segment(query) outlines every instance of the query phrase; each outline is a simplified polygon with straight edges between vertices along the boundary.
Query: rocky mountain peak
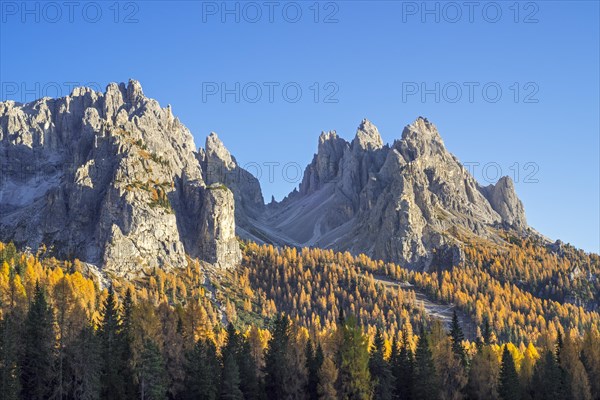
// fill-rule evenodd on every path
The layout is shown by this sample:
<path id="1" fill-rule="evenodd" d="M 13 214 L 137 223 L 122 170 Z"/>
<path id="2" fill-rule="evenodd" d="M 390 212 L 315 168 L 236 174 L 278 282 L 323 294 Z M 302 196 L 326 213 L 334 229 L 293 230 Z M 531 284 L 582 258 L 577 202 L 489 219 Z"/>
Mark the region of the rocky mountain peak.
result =
<path id="1" fill-rule="evenodd" d="M 145 98 L 140 82 L 136 80 L 130 79 L 127 86 L 126 91 L 126 97 L 128 102 L 132 103 L 136 103 L 140 101 Z"/>
<path id="2" fill-rule="evenodd" d="M 443 155 L 447 153 L 446 149 L 437 129 L 433 123 L 429 122 L 426 118 L 419 117 L 411 124 L 406 126 L 403 130 L 401 140 L 395 142 L 394 147 L 397 148 L 407 161 L 413 161 L 418 158 L 423 157 L 432 157 L 438 155 Z"/>
<path id="3" fill-rule="evenodd" d="M 503 224 L 507 227 L 522 230 L 526 228 L 527 224 L 523 205 L 517 196 L 513 181 L 509 176 L 503 176 L 495 184 L 491 184 L 486 187 L 482 188 L 482 192 L 486 197 L 495 211 L 502 217 Z"/>
<path id="4" fill-rule="evenodd" d="M 121 275 L 134 275 L 144 268 L 186 266 L 186 254 L 223 266 L 236 264 L 241 257 L 234 233 L 234 225 L 230 226 L 234 218 L 234 201 L 230 191 L 222 193 L 209 193 L 204 182 L 192 135 L 172 114 L 170 108 L 161 108 L 158 102 L 144 96 L 140 83 L 132 80 L 127 84 L 110 83 L 103 94 L 87 88 L 76 88 L 70 96 L 56 99 L 45 98 L 28 104 L 0 101 L 0 239 L 35 249 L 42 244 L 55 249 L 57 256 L 73 256 Z"/>
<path id="5" fill-rule="evenodd" d="M 234 168 L 236 165 L 235 158 L 233 157 L 215 132 L 211 132 L 206 139 L 205 144 L 205 149 L 204 149 L 208 162 L 218 162 L 228 168 Z"/>
<path id="6" fill-rule="evenodd" d="M 367 151 L 375 150 L 379 149 L 383 147 L 383 142 L 379 132 L 376 126 L 366 119 L 363 119 L 358 128 L 354 139 L 352 143 L 352 149 Z"/>

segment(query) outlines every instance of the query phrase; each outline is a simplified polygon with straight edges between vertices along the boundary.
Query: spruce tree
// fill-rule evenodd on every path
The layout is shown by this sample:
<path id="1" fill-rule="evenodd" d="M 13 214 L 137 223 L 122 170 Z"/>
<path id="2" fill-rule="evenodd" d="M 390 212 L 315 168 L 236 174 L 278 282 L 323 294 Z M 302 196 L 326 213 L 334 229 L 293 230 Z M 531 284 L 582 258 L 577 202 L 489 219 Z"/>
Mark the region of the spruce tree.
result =
<path id="1" fill-rule="evenodd" d="M 140 396 L 141 400 L 164 400 L 167 392 L 166 373 L 163 359 L 158 347 L 154 342 L 146 339 L 138 367 L 138 371 Z"/>
<path id="2" fill-rule="evenodd" d="M 9 311 L 0 322 L 0 400 L 15 400 L 19 399 L 20 388 L 19 375 L 19 362 L 18 358 L 20 338 L 20 323 L 13 311 Z"/>
<path id="3" fill-rule="evenodd" d="M 433 400 L 438 398 L 439 393 L 438 380 L 428 339 L 426 333 L 422 332 L 419 338 L 415 355 L 415 364 L 413 392 L 415 398 L 421 400 Z"/>
<path id="4" fill-rule="evenodd" d="M 201 339 L 195 345 L 193 349 L 186 356 L 184 387 L 182 394 L 183 400 L 194 400 L 200 398 L 207 400 L 216 400 L 219 394 L 220 376 L 221 366 L 217 356 L 215 344 L 210 340 Z"/>
<path id="5" fill-rule="evenodd" d="M 122 373 L 123 377 L 125 398 L 130 398 L 134 397 L 136 393 L 136 386 L 134 382 L 134 372 L 131 363 L 133 356 L 132 342 L 134 337 L 133 316 L 134 304 L 131 289 L 127 288 L 123 301 L 123 317 L 121 322 L 120 337 L 121 346 L 122 344 L 121 363 L 123 369 Z"/>
<path id="6" fill-rule="evenodd" d="M 102 358 L 99 339 L 95 334 L 93 327 L 89 322 L 83 326 L 76 339 L 65 348 L 66 358 L 66 373 L 70 384 L 68 388 L 68 398 L 83 400 L 95 400 L 100 399 L 101 382 L 100 378 L 102 362 Z"/>
<path id="7" fill-rule="evenodd" d="M 556 360 L 555 355 L 552 351 L 547 350 L 542 359 L 537 362 L 534 371 L 532 382 L 533 398 L 536 400 L 560 400 L 567 399 L 569 394 L 565 386 L 561 369 Z"/>
<path id="8" fill-rule="evenodd" d="M 123 362 L 124 358 L 124 346 L 121 331 L 121 323 L 118 311 L 118 306 L 116 298 L 111 287 L 109 290 L 108 296 L 104 303 L 104 308 L 101 314 L 101 322 L 98 331 L 98 335 L 100 339 L 101 353 L 103 358 L 102 361 L 101 379 L 102 385 L 101 393 L 103 398 L 110 398 L 116 400 L 126 399 L 126 385 L 124 374 L 126 367 Z"/>
<path id="9" fill-rule="evenodd" d="M 287 354 L 290 338 L 289 334 L 290 326 L 289 319 L 285 315 L 280 315 L 275 318 L 271 332 L 272 336 L 268 343 L 265 355 L 265 365 L 264 369 L 265 377 L 265 388 L 267 399 L 277 400 L 282 399 L 287 397 L 287 389 L 286 384 L 289 380 L 290 368 L 288 368 L 288 359 Z"/>
<path id="10" fill-rule="evenodd" d="M 456 310 L 454 310 L 452 319 L 450 332 L 450 336 L 452 340 L 452 349 L 456 357 L 460 360 L 463 367 L 467 368 L 467 358 L 465 350 L 462 343 L 464 340 L 464 334 L 458 320 Z"/>
<path id="11" fill-rule="evenodd" d="M 408 334 L 404 332 L 398 355 L 398 371 L 396 377 L 396 393 L 399 399 L 408 400 L 413 399 L 414 373 L 414 356 L 408 342 Z"/>
<path id="12" fill-rule="evenodd" d="M 317 390 L 319 381 L 318 377 L 318 373 L 320 368 L 323 361 L 323 355 L 322 350 L 320 344 L 316 352 L 314 351 L 311 338 L 308 338 L 306 345 L 305 353 L 306 363 L 306 369 L 308 372 L 307 387 L 306 392 L 309 400 L 318 400 L 318 392 Z"/>
<path id="13" fill-rule="evenodd" d="M 502 357 L 502 362 L 500 372 L 498 391 L 499 395 L 502 400 L 520 400 L 520 383 L 513 358 L 507 346 L 504 346 Z"/>
<path id="14" fill-rule="evenodd" d="M 234 354 L 228 353 L 223 357 L 223 366 L 221 384 L 220 399 L 225 400 L 242 400 L 244 397 L 240 387 L 240 383 L 239 368 Z"/>
<path id="15" fill-rule="evenodd" d="M 55 343 L 55 335 L 53 329 L 53 315 L 45 294 L 38 283 L 36 283 L 34 297 L 25 320 L 22 337 L 23 343 L 23 348 L 20 365 L 21 381 L 21 397 L 29 400 L 38 400 L 47 399 L 52 392 L 52 387 Z"/>
<path id="16" fill-rule="evenodd" d="M 375 399 L 390 400 L 393 398 L 394 386 L 394 377 L 393 377 L 390 364 L 385 360 L 384 353 L 384 341 L 381 330 L 378 328 L 376 332 L 369 362 L 369 368 L 373 384 Z"/>

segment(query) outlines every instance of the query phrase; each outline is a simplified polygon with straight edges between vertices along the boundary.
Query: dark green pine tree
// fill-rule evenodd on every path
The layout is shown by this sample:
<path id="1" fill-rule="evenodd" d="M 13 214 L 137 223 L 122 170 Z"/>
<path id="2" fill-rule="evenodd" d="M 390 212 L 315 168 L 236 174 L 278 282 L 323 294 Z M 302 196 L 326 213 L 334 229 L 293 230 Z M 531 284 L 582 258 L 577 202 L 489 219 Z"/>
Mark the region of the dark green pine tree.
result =
<path id="1" fill-rule="evenodd" d="M 65 372 L 69 383 L 68 390 L 68 398 L 72 399 L 87 400 L 95 400 L 100 399 L 101 384 L 100 379 L 102 360 L 99 338 L 97 337 L 91 324 L 86 324 L 73 342 L 68 345 L 65 350 Z"/>
<path id="2" fill-rule="evenodd" d="M 422 332 L 419 338 L 415 354 L 415 358 L 413 394 L 415 399 L 424 400 L 433 400 L 438 398 L 439 394 L 439 387 L 438 380 L 428 339 L 426 333 Z"/>
<path id="3" fill-rule="evenodd" d="M 566 389 L 562 376 L 563 375 L 561 369 L 556 360 L 555 355 L 552 351 L 548 350 L 540 360 L 536 363 L 532 380 L 532 384 L 533 398 L 536 400 L 561 400 L 568 399 L 570 394 Z"/>
<path id="4" fill-rule="evenodd" d="M 257 399 L 259 395 L 258 374 L 254 359 L 251 355 L 251 348 L 249 342 L 241 335 L 237 332 L 234 326 L 230 323 L 227 328 L 227 332 L 226 343 L 222 350 L 223 368 L 225 365 L 225 358 L 232 356 L 231 363 L 235 363 L 238 371 L 239 381 L 239 387 L 243 395 L 244 399 L 249 400 Z"/>
<path id="5" fill-rule="evenodd" d="M 309 337 L 306 344 L 305 354 L 306 360 L 306 369 L 308 373 L 307 387 L 306 391 L 309 400 L 318 400 L 318 391 L 319 377 L 318 373 L 324 360 L 324 356 L 322 348 L 320 344 L 317 347 L 316 352 L 313 347 L 312 341 Z"/>
<path id="6" fill-rule="evenodd" d="M 138 368 L 140 398 L 143 400 L 161 400 L 165 399 L 168 388 L 166 378 L 166 371 L 161 353 L 157 345 L 152 340 L 146 340 L 144 346 Z"/>
<path id="7" fill-rule="evenodd" d="M 491 329 L 488 318 L 486 317 L 485 316 L 484 323 L 482 333 L 483 343 L 488 346 L 491 342 Z"/>
<path id="8" fill-rule="evenodd" d="M 340 389 L 339 392 L 342 398 L 354 399 L 358 400 L 369 399 L 372 397 L 372 389 L 369 368 L 369 361 L 368 340 L 357 325 L 356 320 L 354 316 L 348 316 L 345 320 L 344 325 L 339 329 L 342 329 L 342 341 L 340 345 L 338 358 L 340 363 L 339 370 Z"/>
<path id="9" fill-rule="evenodd" d="M 123 338 L 121 332 L 121 323 L 118 311 L 118 306 L 116 298 L 111 287 L 107 298 L 104 304 L 104 308 L 101 314 L 101 322 L 98 331 L 100 342 L 102 358 L 101 379 L 102 386 L 101 393 L 101 398 L 110 398 L 116 400 L 127 399 L 126 384 L 124 374 L 127 367 L 124 363 L 124 349 Z"/>
<path id="10" fill-rule="evenodd" d="M 369 362 L 369 369 L 374 390 L 374 399 L 389 400 L 393 399 L 394 387 L 394 377 L 393 377 L 390 364 L 385 360 L 384 353 L 384 339 L 379 327 L 376 332 Z"/>
<path id="11" fill-rule="evenodd" d="M 254 357 L 252 357 L 252 352 L 250 344 L 244 336 L 237 334 L 238 338 L 238 343 L 236 353 L 236 358 L 239 370 L 240 378 L 240 388 L 243 394 L 245 400 L 254 400 L 259 398 L 260 390 L 259 386 L 257 366 L 256 366 Z"/>
<path id="12" fill-rule="evenodd" d="M 451 325 L 450 334 L 452 341 L 452 348 L 455 355 L 462 363 L 463 367 L 467 367 L 468 361 L 466 353 L 462 343 L 464 340 L 464 334 L 458 320 L 456 310 L 453 311 L 453 316 Z"/>
<path id="13" fill-rule="evenodd" d="M 502 356 L 502 360 L 499 379 L 499 385 L 498 392 L 501 400 L 520 400 L 521 394 L 519 377 L 517 373 L 513 358 L 507 346 L 504 346 L 504 350 Z"/>
<path id="14" fill-rule="evenodd" d="M 19 399 L 20 388 L 18 359 L 20 338 L 20 322 L 16 315 L 11 310 L 5 314 L 3 319 L 0 323 L 0 400 L 15 400 Z"/>
<path id="15" fill-rule="evenodd" d="M 271 338 L 268 343 L 265 355 L 265 364 L 264 368 L 266 397 L 270 400 L 277 400 L 287 398 L 286 382 L 289 381 L 288 375 L 291 371 L 287 366 L 288 361 L 286 355 L 288 348 L 290 339 L 289 335 L 290 323 L 288 317 L 284 315 L 278 315 L 273 322 L 273 326 L 271 330 Z"/>
<path id="16" fill-rule="evenodd" d="M 216 400 L 219 394 L 220 376 L 221 365 L 218 359 L 214 342 L 208 340 L 199 340 L 194 347 L 186 356 L 185 374 L 184 383 L 184 389 L 182 392 L 182 400 L 188 400 L 202 399 L 209 400 Z"/>
<path id="17" fill-rule="evenodd" d="M 397 368 L 395 375 L 396 379 L 396 390 L 397 398 L 404 400 L 408 400 L 413 399 L 414 375 L 414 356 L 408 342 L 408 336 L 405 331 L 403 334 L 403 339 L 399 349 L 398 355 Z"/>
<path id="18" fill-rule="evenodd" d="M 130 364 L 133 357 L 132 344 L 134 335 L 133 316 L 134 305 L 132 295 L 130 288 L 127 288 L 123 301 L 123 317 L 121 323 L 121 329 L 120 333 L 122 348 L 121 356 L 122 356 L 121 364 L 123 367 L 123 377 L 125 397 L 130 398 L 136 397 L 137 389 L 135 384 L 133 366 Z"/>
<path id="19" fill-rule="evenodd" d="M 242 400 L 244 397 L 240 387 L 240 382 L 239 369 L 236 358 L 234 354 L 229 353 L 223 356 L 223 366 L 221 384 L 220 399 L 225 400 Z"/>
<path id="20" fill-rule="evenodd" d="M 55 343 L 55 335 L 53 329 L 53 313 L 40 286 L 36 282 L 34 298 L 31 304 L 24 323 L 22 339 L 23 347 L 20 364 L 21 380 L 21 397 L 30 400 L 47 399 L 52 392 L 52 387 Z"/>

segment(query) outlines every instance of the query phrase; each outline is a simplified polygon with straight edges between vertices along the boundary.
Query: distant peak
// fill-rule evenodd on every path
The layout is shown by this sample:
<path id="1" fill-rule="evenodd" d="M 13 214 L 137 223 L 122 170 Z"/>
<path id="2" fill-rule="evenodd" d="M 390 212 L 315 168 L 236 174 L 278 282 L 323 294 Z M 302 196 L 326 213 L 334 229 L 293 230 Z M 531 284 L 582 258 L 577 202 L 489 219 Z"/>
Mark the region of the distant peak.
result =
<path id="1" fill-rule="evenodd" d="M 129 79 L 127 87 L 127 98 L 130 102 L 134 102 L 144 98 L 144 94 L 142 88 L 142 87 L 139 81 L 133 79 Z"/>
<path id="2" fill-rule="evenodd" d="M 338 136 L 335 130 L 331 130 L 333 131 L 322 131 L 319 137 L 319 143 L 321 144 L 331 140 L 334 140 L 338 138 Z"/>
<path id="3" fill-rule="evenodd" d="M 235 161 L 228 150 L 215 132 L 211 132 L 206 139 L 205 146 L 205 151 L 207 156 L 209 160 L 215 159 L 219 159 L 229 165 L 235 163 Z"/>
<path id="4" fill-rule="evenodd" d="M 357 130 L 355 138 L 352 143 L 353 149 L 356 145 L 357 147 L 363 150 L 375 150 L 379 149 L 383 147 L 383 142 L 380 134 L 376 126 L 367 119 L 363 119 L 360 124 Z"/>

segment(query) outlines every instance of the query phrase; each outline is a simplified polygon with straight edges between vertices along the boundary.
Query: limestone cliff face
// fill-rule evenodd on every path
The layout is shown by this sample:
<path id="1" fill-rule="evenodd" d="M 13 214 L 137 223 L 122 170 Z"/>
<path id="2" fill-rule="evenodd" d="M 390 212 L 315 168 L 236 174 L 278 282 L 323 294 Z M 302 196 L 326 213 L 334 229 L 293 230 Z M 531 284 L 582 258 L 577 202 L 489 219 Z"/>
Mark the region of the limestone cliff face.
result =
<path id="1" fill-rule="evenodd" d="M 266 237 L 273 231 L 273 242 L 281 241 L 298 246 L 314 246 L 358 253 L 363 252 L 375 258 L 394 261 L 413 268 L 426 269 L 433 265 L 454 265 L 461 261 L 462 255 L 458 233 L 489 238 L 493 236 L 495 227 L 523 231 L 527 228 L 523 207 L 516 195 L 510 178 L 503 178 L 495 185 L 483 189 L 454 156 L 448 152 L 435 126 L 426 119 L 421 117 L 405 128 L 400 139 L 389 145 L 384 145 L 376 127 L 367 120 L 362 121 L 352 142 L 348 143 L 334 132 L 323 133 L 319 138 L 318 152 L 306 170 L 298 192 L 294 192 L 281 202 L 269 204 L 261 222 Z"/>
<path id="2" fill-rule="evenodd" d="M 75 89 L 70 96 L 57 99 L 44 98 L 31 103 L 21 104 L 9 101 L 0 103 L 0 240 L 11 240 L 20 245 L 36 248 L 43 243 L 53 248 L 58 255 L 77 258 L 123 275 L 134 274 L 144 267 L 169 267 L 186 265 L 186 254 L 224 265 L 234 264 L 240 260 L 235 237 L 229 233 L 235 228 L 219 224 L 233 224 L 234 202 L 231 195 L 213 196 L 206 187 L 192 135 L 173 115 L 170 106 L 162 109 L 157 102 L 144 96 L 140 83 L 131 80 L 128 85 L 111 83 L 103 94 L 84 88 Z"/>
<path id="3" fill-rule="evenodd" d="M 134 275 L 146 266 L 166 268 L 185 265 L 187 255 L 223 267 L 235 265 L 242 259 L 236 237 L 283 245 L 324 247 L 364 254 L 419 269 L 456 264 L 462 259 L 461 237 L 470 235 L 493 239 L 497 228 L 519 233 L 529 231 L 522 206 L 510 178 L 504 177 L 495 184 L 482 188 L 454 156 L 448 152 L 434 124 L 421 117 L 404 129 L 400 138 L 390 145 L 384 144 L 377 128 L 369 120 L 362 120 L 351 143 L 332 132 L 321 133 L 317 153 L 306 169 L 300 187 L 283 200 L 265 205 L 258 180 L 240 166 L 215 133 L 208 136 L 204 147 L 196 150 L 191 133 L 173 116 L 170 107 L 161 108 L 157 102 L 146 97 L 137 81 L 109 85 L 103 94 L 84 88 L 75 89 L 71 95 L 60 99 L 45 98 L 24 105 L 9 101 L 0 104 L 0 239 L 35 249 L 42 244 L 52 247 L 59 257 L 75 257 L 121 275 Z"/>

